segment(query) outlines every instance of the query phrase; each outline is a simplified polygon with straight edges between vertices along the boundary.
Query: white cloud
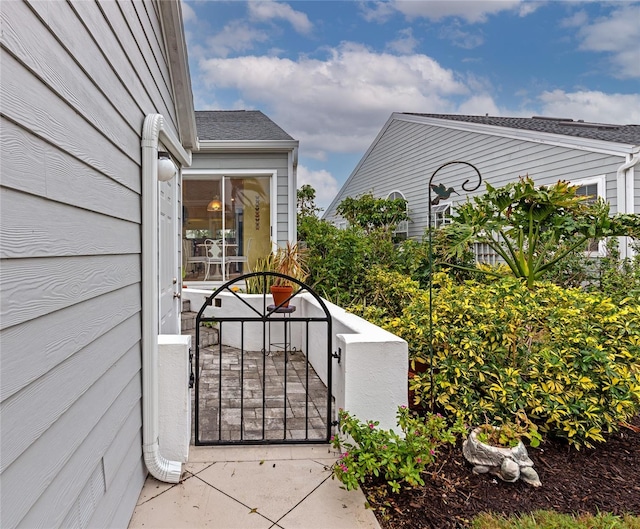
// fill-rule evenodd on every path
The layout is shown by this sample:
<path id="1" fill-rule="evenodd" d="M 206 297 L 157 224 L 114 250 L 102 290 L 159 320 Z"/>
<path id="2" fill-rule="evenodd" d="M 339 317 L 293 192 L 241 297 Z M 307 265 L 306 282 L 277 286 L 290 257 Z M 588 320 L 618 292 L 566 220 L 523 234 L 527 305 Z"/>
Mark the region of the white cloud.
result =
<path id="1" fill-rule="evenodd" d="M 395 14 L 399 12 L 409 19 L 426 18 L 435 21 L 439 21 L 443 19 L 453 17 L 462 19 L 469 23 L 485 23 L 489 17 L 503 11 L 509 11 L 517 13 L 519 17 L 524 17 L 532 13 L 542 5 L 542 1 L 533 2 L 521 0 L 393 0 L 362 3 L 360 7 L 363 18 L 367 21 L 382 23 L 387 21 Z"/>
<path id="2" fill-rule="evenodd" d="M 571 16 L 564 19 L 560 21 L 560 26 L 569 28 L 578 27 L 584 26 L 588 21 L 588 14 L 583 9 L 572 14 Z"/>
<path id="3" fill-rule="evenodd" d="M 252 19 L 260 21 L 268 21 L 276 19 L 282 19 L 290 23 L 296 32 L 303 34 L 307 34 L 311 32 L 313 28 L 312 24 L 305 13 L 295 10 L 288 4 L 272 1 L 250 1 L 248 4 L 249 13 Z"/>
<path id="4" fill-rule="evenodd" d="M 181 2 L 182 15 L 184 23 L 192 22 L 196 20 L 196 16 L 195 12 L 191 6 L 186 2 Z"/>
<path id="5" fill-rule="evenodd" d="M 502 113 L 491 96 L 487 94 L 479 94 L 471 97 L 459 105 L 455 112 L 458 113 L 468 115 L 483 115 L 487 114 L 491 116 L 505 115 L 507 114 Z M 508 115 L 514 115 L 512 113 Z"/>
<path id="6" fill-rule="evenodd" d="M 299 165 L 297 171 L 297 186 L 299 188 L 306 184 L 310 185 L 316 190 L 316 205 L 324 209 L 328 206 L 336 195 L 339 189 L 338 181 L 326 170 L 311 170 L 304 166 Z"/>
<path id="7" fill-rule="evenodd" d="M 418 112 L 451 112 L 455 110 L 453 99 L 468 94 L 468 88 L 452 71 L 442 67 L 429 56 L 418 54 L 402 56 L 374 53 L 363 46 L 351 43 L 344 43 L 338 48 L 328 50 L 329 56 L 324 60 L 302 57 L 297 61 L 284 58 L 250 56 L 226 59 L 211 59 L 200 62 L 200 69 L 207 80 L 208 87 L 215 89 L 226 88 L 239 90 L 242 97 L 253 102 L 256 106 L 267 109 L 270 117 L 297 139 L 318 158 L 323 157 L 323 151 L 342 152 L 356 152 L 366 149 L 391 113 L 395 111 Z"/>
<path id="8" fill-rule="evenodd" d="M 465 49 L 472 49 L 481 46 L 485 40 L 482 35 L 478 33 L 474 33 L 461 29 L 460 24 L 454 24 L 443 26 L 440 31 L 440 37 L 450 41 L 456 46 Z"/>
<path id="9" fill-rule="evenodd" d="M 578 34 L 581 41 L 580 50 L 611 53 L 615 76 L 623 78 L 633 78 L 640 77 L 640 33 L 638 29 L 638 21 L 640 21 L 640 4 L 636 3 L 623 6 L 612 11 L 609 17 L 600 18 L 592 23 L 582 27 Z"/>
<path id="10" fill-rule="evenodd" d="M 390 51 L 402 54 L 409 54 L 413 52 L 420 42 L 414 37 L 412 28 L 407 28 L 399 31 L 399 37 L 395 40 L 388 43 L 387 47 Z"/>
<path id="11" fill-rule="evenodd" d="M 520 0 L 446 0 L 427 1 L 405 0 L 395 0 L 392 5 L 409 19 L 421 17 L 437 21 L 450 17 L 455 17 L 463 19 L 470 23 L 481 23 L 486 22 L 489 16 L 504 11 L 512 11 L 517 12 L 524 17 L 535 9 L 529 5 L 524 9 L 525 4 Z"/>
<path id="12" fill-rule="evenodd" d="M 248 25 L 241 21 L 237 20 L 229 23 L 218 33 L 206 39 L 206 43 L 208 48 L 212 54 L 218 57 L 226 57 L 233 52 L 243 52 L 253 49 L 256 42 L 265 42 L 269 38 L 266 32 L 259 30 Z"/>
<path id="13" fill-rule="evenodd" d="M 551 116 L 571 118 L 575 120 L 581 119 L 589 122 L 604 123 L 627 124 L 640 123 L 640 94 L 608 94 L 597 91 L 580 91 L 571 93 L 560 90 L 542 92 L 538 99 L 542 102 L 542 110 L 544 115 Z"/>
<path id="14" fill-rule="evenodd" d="M 362 2 L 358 4 L 363 17 L 368 22 L 376 22 L 383 23 L 393 16 L 396 12 L 393 6 L 393 4 L 387 1 L 377 1 L 373 2 Z"/>

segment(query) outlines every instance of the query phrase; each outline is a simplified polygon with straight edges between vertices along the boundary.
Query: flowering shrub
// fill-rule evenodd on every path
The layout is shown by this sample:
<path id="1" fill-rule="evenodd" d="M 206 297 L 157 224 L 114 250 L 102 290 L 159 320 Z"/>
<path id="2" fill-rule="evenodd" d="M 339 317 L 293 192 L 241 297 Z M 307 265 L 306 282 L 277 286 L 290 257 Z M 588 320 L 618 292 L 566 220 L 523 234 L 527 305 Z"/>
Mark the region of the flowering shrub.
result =
<path id="1" fill-rule="evenodd" d="M 400 492 L 401 482 L 411 486 L 425 485 L 421 475 L 429 464 L 434 461 L 438 447 L 445 443 L 453 444 L 456 440 L 456 434 L 466 431 L 459 422 L 448 428 L 445 420 L 440 414 L 428 415 L 424 418 L 415 415 L 405 406 L 398 408 L 397 421 L 405 436 L 398 435 L 392 430 L 383 430 L 378 428 L 378 422 L 367 421 L 365 424 L 342 409 L 339 414 L 340 424 L 340 431 L 351 439 L 341 441 L 338 435 L 332 438 L 332 447 L 345 450 L 333 468 L 333 475 L 343 483 L 348 491 L 355 489 L 369 476 L 382 477 L 387 481 L 393 492 Z"/>

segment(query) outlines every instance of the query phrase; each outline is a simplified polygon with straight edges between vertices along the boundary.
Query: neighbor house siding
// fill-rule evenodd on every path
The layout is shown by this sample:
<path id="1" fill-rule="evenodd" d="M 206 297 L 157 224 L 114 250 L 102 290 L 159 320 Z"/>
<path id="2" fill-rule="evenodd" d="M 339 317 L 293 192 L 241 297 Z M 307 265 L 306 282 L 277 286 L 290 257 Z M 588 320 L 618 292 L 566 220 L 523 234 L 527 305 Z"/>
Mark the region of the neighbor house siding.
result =
<path id="1" fill-rule="evenodd" d="M 377 196 L 385 197 L 393 190 L 400 190 L 409 202 L 410 218 L 409 237 L 421 237 L 428 224 L 427 216 L 428 184 L 430 177 L 437 168 L 448 161 L 460 160 L 474 164 L 482 174 L 483 181 L 495 187 L 500 187 L 528 174 L 539 185 L 551 184 L 559 180 L 578 181 L 599 176 L 606 175 L 607 199 L 611 202 L 611 212 L 617 212 L 616 191 L 616 170 L 624 161 L 624 157 L 490 134 L 485 134 L 393 119 L 350 177 L 325 215 L 328 220 L 338 219 L 334 209 L 344 198 L 370 192 Z M 449 200 L 454 206 L 465 198 L 486 192 L 485 185 L 469 195 L 460 188 L 467 178 L 471 188 L 477 184 L 474 170 L 463 165 L 455 165 L 438 172 L 433 184 L 445 183 L 461 194 L 453 194 Z"/>
<path id="2" fill-rule="evenodd" d="M 279 244 L 284 245 L 288 239 L 289 199 L 288 194 L 290 178 L 288 164 L 289 157 L 287 153 L 208 153 L 203 151 L 194 154 L 191 170 L 210 170 L 219 176 L 219 171 L 247 171 L 248 175 L 253 171 L 273 171 L 277 173 L 277 195 L 276 199 L 277 209 L 276 215 L 277 219 L 277 225 L 274 230 L 273 240 Z"/>
<path id="3" fill-rule="evenodd" d="M 2 512 L 2 527 L 126 527 L 146 475 L 141 450 L 141 254 L 141 131 L 145 115 L 160 112 L 177 135 L 172 89 L 155 2 L 12 2 L 1 2 L 2 32 L 1 115 L 0 298 L 1 379 L 0 383 Z"/>

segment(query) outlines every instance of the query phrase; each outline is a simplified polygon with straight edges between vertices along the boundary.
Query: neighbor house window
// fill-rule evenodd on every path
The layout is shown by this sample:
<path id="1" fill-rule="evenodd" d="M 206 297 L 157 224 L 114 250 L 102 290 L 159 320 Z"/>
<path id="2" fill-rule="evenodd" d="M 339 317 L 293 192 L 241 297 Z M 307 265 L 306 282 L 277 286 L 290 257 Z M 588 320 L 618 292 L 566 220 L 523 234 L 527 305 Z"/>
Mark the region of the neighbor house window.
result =
<path id="1" fill-rule="evenodd" d="M 436 205 L 432 205 L 431 210 L 431 223 L 433 228 L 438 228 L 451 223 L 451 214 L 452 210 L 451 208 L 451 204 L 438 204 Z"/>
<path id="2" fill-rule="evenodd" d="M 596 202 L 600 198 L 606 201 L 606 180 L 604 175 L 597 177 L 577 182 L 572 182 L 572 185 L 579 186 L 576 193 L 577 195 L 587 197 L 587 202 L 592 203 Z M 586 251 L 590 253 L 603 254 L 605 250 L 603 242 L 599 242 L 595 240 L 589 240 Z"/>
<path id="3" fill-rule="evenodd" d="M 393 235 L 396 240 L 403 240 L 408 238 L 408 234 L 409 224 L 407 220 L 399 222 L 394 231 Z M 392 200 L 399 199 L 403 199 L 405 202 L 405 208 L 408 215 L 408 202 L 402 192 L 398 191 L 393 191 L 386 197 Z"/>

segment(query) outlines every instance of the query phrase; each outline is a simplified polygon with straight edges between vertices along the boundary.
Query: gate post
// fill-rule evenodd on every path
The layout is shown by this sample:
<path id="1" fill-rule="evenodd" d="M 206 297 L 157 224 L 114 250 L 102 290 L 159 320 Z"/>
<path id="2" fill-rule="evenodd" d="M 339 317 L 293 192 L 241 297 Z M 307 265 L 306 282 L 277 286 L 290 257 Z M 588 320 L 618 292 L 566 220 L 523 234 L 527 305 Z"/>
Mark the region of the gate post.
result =
<path id="1" fill-rule="evenodd" d="M 160 452 L 164 457 L 184 463 L 188 462 L 189 447 L 191 435 L 191 391 L 189 387 L 190 370 L 189 361 L 191 342 L 191 335 L 158 335 L 158 369 L 159 399 L 159 438 Z"/>

